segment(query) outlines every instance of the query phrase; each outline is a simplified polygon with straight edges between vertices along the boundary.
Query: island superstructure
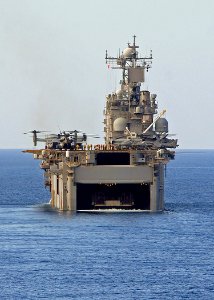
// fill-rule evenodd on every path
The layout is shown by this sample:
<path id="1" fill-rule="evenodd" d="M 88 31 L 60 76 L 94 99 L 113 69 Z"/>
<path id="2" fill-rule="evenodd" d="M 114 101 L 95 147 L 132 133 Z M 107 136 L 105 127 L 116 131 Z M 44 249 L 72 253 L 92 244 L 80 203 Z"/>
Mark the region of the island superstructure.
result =
<path id="1" fill-rule="evenodd" d="M 168 135 L 168 123 L 164 117 L 165 109 L 158 114 L 157 96 L 144 89 L 145 74 L 151 66 L 152 60 L 152 53 L 148 56 L 140 56 L 138 52 L 139 46 L 136 45 L 136 37 L 134 36 L 132 44 L 128 43 L 127 48 L 116 57 L 109 56 L 107 52 L 105 57 L 108 68 L 120 69 L 122 73 L 119 89 L 106 96 L 106 104 L 104 112 L 104 123 L 105 143 L 93 145 L 87 143 L 87 134 L 79 132 L 77 130 L 61 132 L 57 134 L 47 134 L 45 138 L 39 138 L 36 130 L 32 131 L 35 145 L 39 141 L 45 141 L 45 149 L 24 151 L 34 153 L 34 158 L 42 160 L 40 167 L 44 170 L 45 186 L 49 187 L 51 195 L 50 203 L 53 208 L 65 211 L 78 211 L 108 209 L 115 208 L 133 210 L 143 210 L 155 212 L 164 210 L 164 167 L 176 155 L 174 150 L 177 146 L 177 139 L 170 139 Z"/>

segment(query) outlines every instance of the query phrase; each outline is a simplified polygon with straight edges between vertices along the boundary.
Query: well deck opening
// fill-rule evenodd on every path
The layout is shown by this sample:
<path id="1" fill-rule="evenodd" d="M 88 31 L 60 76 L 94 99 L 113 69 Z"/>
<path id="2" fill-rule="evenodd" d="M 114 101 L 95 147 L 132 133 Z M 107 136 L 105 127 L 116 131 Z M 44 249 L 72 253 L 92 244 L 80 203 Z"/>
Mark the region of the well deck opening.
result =
<path id="1" fill-rule="evenodd" d="M 135 209 L 150 210 L 150 185 L 148 184 L 101 184 L 77 184 L 77 210 L 85 210 L 105 208 L 114 208 Z"/>

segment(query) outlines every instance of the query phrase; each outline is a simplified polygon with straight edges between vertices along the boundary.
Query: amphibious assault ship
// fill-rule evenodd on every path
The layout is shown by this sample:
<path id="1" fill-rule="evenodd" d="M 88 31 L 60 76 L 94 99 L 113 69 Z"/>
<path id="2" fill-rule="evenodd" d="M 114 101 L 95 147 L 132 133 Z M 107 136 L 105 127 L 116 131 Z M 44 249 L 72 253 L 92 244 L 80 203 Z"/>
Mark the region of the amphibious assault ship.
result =
<path id="1" fill-rule="evenodd" d="M 64 131 L 57 134 L 48 134 L 42 138 L 38 136 L 39 131 L 33 130 L 34 146 L 39 141 L 45 141 L 44 149 L 37 150 L 25 150 L 25 152 L 33 153 L 35 159 L 41 160 L 41 167 L 44 171 L 45 186 L 49 187 L 51 195 L 50 205 L 54 208 L 65 211 L 78 211 L 108 209 L 112 208 L 133 210 L 162 211 L 164 207 L 164 166 L 174 157 L 177 140 L 168 138 L 168 121 L 163 117 L 165 110 L 158 114 L 157 96 L 144 89 L 145 73 L 152 65 L 152 53 L 148 56 L 140 56 L 138 52 L 139 46 L 136 45 L 136 38 L 134 35 L 133 43 L 128 45 L 123 52 L 116 57 L 109 56 L 107 52 L 105 57 L 108 68 L 119 69 L 123 72 L 120 82 L 120 89 L 106 96 L 106 104 L 104 112 L 104 123 L 105 143 L 93 145 L 87 143 L 87 134 L 76 131 Z"/>

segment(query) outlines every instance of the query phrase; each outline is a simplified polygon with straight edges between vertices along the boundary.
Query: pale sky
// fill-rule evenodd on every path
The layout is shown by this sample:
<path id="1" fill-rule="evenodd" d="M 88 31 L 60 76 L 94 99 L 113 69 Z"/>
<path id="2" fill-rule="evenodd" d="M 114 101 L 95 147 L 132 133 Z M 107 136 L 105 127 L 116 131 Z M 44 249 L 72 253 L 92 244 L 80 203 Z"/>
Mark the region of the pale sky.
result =
<path id="1" fill-rule="evenodd" d="M 137 37 L 137 43 L 140 47 L 140 53 L 148 53 L 153 50 L 153 66 L 148 75 L 144 88 L 157 95 L 160 110 L 166 107 L 170 133 L 176 133 L 181 148 L 214 148 L 214 99 L 214 0 L 138 0 L 132 1 L 122 0 L 92 0 L 88 1 L 60 0 L 0 0 L 0 125 L 1 131 L 0 148 L 33 148 L 31 138 L 21 133 L 35 129 L 52 131 L 80 129 L 88 133 L 103 134 L 103 112 L 106 95 L 119 87 L 120 75 L 114 71 L 107 69 L 104 58 L 106 48 L 111 56 L 117 55 L 119 47 L 122 51 L 132 39 L 134 33 Z"/>

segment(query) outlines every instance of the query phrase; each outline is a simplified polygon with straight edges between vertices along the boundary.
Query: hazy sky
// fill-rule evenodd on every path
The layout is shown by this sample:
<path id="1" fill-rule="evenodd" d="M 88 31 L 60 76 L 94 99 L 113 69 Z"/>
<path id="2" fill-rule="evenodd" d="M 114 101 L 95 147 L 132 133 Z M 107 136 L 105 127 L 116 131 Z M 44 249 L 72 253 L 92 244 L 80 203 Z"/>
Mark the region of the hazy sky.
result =
<path id="1" fill-rule="evenodd" d="M 31 139 L 21 133 L 34 129 L 51 131 L 80 129 L 89 133 L 103 134 L 103 110 L 105 102 L 105 95 L 118 87 L 119 75 L 112 70 L 108 70 L 105 64 L 105 50 L 108 49 L 110 55 L 117 55 L 119 49 L 126 48 L 127 42 L 132 40 L 132 35 L 136 34 L 141 53 L 148 53 L 152 48 L 154 57 L 153 64 L 144 87 L 157 94 L 160 109 L 166 108 L 170 132 L 176 133 L 181 148 L 214 148 L 214 82 L 214 0 L 138 0 L 132 1 L 122 0 L 84 0 L 0 0 L 0 125 L 1 131 L 0 148 L 33 148 Z"/>

